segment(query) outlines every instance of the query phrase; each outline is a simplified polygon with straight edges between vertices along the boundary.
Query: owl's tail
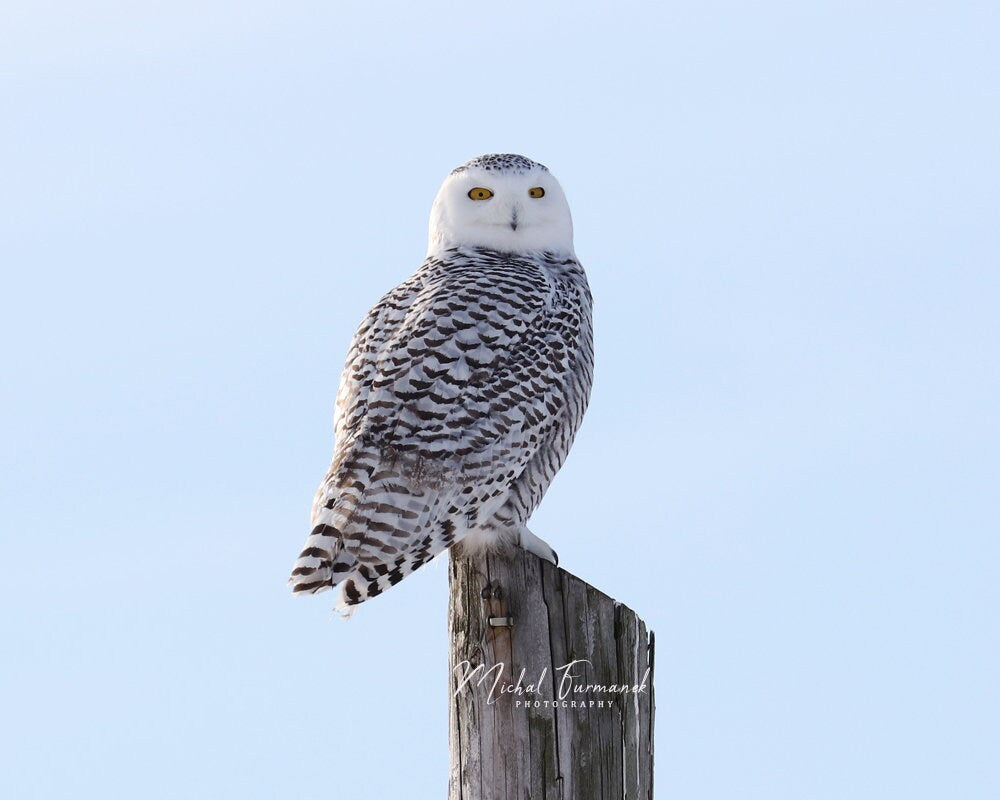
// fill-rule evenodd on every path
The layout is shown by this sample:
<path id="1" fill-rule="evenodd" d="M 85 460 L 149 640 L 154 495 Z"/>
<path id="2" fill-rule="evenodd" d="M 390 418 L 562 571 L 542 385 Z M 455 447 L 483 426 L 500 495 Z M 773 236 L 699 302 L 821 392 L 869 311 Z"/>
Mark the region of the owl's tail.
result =
<path id="1" fill-rule="evenodd" d="M 356 565 L 356 558 L 345 551 L 339 531 L 331 526 L 321 523 L 314 527 L 295 563 L 289 581 L 294 594 L 314 594 L 331 588 L 343 579 Z"/>
<path id="2" fill-rule="evenodd" d="M 450 521 L 446 521 L 435 527 L 434 533 L 413 539 L 405 550 L 392 557 L 387 557 L 366 563 L 356 562 L 351 572 L 336 580 L 340 585 L 340 600 L 335 609 L 348 618 L 357 605 L 380 594 L 450 547 L 456 540 L 456 526 Z"/>
<path id="3" fill-rule="evenodd" d="M 344 533 L 350 529 L 359 504 L 364 496 L 367 465 L 359 460 L 357 464 L 346 464 L 340 459 L 335 461 L 316 493 L 311 516 L 312 529 L 294 565 L 288 582 L 294 594 L 313 594 L 324 591 L 336 585 L 353 570 L 357 561 L 356 555 L 344 546 L 345 538 Z"/>
<path id="4" fill-rule="evenodd" d="M 450 519 L 459 509 L 447 506 L 449 519 L 435 523 L 434 519 L 450 497 L 424 488 L 408 486 L 403 477 L 383 468 L 373 485 L 368 482 L 376 467 L 359 458 L 330 471 L 335 477 L 324 482 L 314 504 L 313 527 L 295 564 L 289 581 L 295 594 L 314 594 L 336 586 L 340 588 L 338 611 L 348 617 L 355 606 L 382 593 L 454 543 L 461 533 Z"/>
<path id="5" fill-rule="evenodd" d="M 408 552 L 399 554 L 395 558 L 363 563 L 345 549 L 342 540 L 331 526 L 320 524 L 315 526 L 293 568 L 289 582 L 294 594 L 314 594 L 339 586 L 339 599 L 336 610 L 348 618 L 357 605 L 382 593 L 444 550 L 453 539 L 449 536 L 435 537 L 427 536 L 415 542 Z"/>

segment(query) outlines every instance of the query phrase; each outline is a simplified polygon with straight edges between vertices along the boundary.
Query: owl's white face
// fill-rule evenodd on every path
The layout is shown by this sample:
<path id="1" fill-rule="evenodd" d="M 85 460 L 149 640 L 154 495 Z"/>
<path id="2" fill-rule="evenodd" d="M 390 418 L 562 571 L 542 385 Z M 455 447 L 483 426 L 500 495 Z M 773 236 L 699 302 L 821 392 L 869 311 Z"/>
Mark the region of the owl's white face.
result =
<path id="1" fill-rule="evenodd" d="M 479 246 L 506 252 L 521 252 L 529 250 L 550 251 L 573 255 L 573 234 L 570 210 L 560 185 L 546 168 L 521 156 L 491 155 L 474 159 L 447 176 L 432 206 L 429 229 L 429 255 L 455 246 Z"/>

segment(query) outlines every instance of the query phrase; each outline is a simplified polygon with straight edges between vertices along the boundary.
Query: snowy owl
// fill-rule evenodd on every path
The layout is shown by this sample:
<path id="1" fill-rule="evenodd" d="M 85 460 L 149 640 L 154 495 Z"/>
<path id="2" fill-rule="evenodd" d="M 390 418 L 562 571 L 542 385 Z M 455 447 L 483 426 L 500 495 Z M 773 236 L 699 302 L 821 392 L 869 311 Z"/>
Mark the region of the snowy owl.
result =
<path id="1" fill-rule="evenodd" d="M 517 545 L 555 563 L 555 551 L 525 526 L 567 455 L 587 407 L 593 376 L 592 300 L 585 274 L 574 253 L 570 210 L 561 187 L 546 167 L 520 155 L 497 154 L 480 156 L 451 171 L 438 192 L 430 214 L 428 255 L 412 276 L 380 300 L 362 321 L 353 339 L 339 386 L 334 423 L 336 444 L 332 464 L 314 499 L 310 533 L 289 579 L 295 593 L 313 593 L 340 586 L 339 609 L 345 612 L 393 585 L 448 547 L 499 549 Z"/>

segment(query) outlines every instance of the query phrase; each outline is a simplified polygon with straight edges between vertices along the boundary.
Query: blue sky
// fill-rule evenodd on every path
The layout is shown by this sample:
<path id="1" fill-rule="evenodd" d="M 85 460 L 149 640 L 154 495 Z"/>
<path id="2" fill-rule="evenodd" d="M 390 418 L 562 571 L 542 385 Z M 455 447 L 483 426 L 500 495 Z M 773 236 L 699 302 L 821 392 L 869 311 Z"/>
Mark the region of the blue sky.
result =
<path id="1" fill-rule="evenodd" d="M 109 2 L 7 4 L 0 19 L 0 215 L 3 483 L 0 795 L 21 798 L 144 798 L 444 796 L 447 778 L 446 569 L 432 564 L 341 623 L 328 596 L 292 599 L 283 582 L 306 533 L 309 502 L 332 452 L 331 407 L 348 341 L 363 312 L 421 261 L 431 200 L 448 170 L 481 152 L 519 152 L 547 164 L 562 181 L 575 215 L 577 249 L 595 292 L 597 372 L 591 408 L 572 455 L 533 521 L 569 570 L 636 609 L 657 632 L 657 794 L 677 798 L 993 798 L 1000 795 L 1000 590 L 997 495 L 1000 478 L 1000 234 L 1000 74 L 998 13 L 993 3 L 408 4 L 283 2 L 132 4 Z"/>

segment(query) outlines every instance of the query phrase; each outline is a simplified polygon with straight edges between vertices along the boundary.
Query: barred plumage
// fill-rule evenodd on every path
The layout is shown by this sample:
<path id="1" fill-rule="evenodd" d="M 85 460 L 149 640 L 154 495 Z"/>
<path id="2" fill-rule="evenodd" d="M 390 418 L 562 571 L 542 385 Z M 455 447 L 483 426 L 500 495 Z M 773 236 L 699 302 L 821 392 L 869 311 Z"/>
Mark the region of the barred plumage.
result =
<path id="1" fill-rule="evenodd" d="M 365 316 L 353 340 L 338 392 L 333 463 L 313 502 L 312 531 L 289 579 L 295 592 L 317 592 L 339 584 L 343 609 L 381 593 L 452 544 L 494 547 L 517 543 L 553 561 L 556 555 L 525 526 L 568 453 L 587 406 L 593 371 L 591 297 L 583 269 L 573 255 L 571 221 L 561 189 L 545 168 L 520 156 L 495 155 L 473 160 L 450 174 L 434 204 L 429 255 L 414 275 L 388 294 Z M 472 199 L 472 187 L 489 189 L 488 204 Z M 548 203 L 534 202 L 540 188 Z"/>

